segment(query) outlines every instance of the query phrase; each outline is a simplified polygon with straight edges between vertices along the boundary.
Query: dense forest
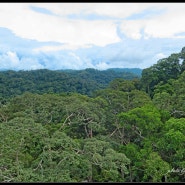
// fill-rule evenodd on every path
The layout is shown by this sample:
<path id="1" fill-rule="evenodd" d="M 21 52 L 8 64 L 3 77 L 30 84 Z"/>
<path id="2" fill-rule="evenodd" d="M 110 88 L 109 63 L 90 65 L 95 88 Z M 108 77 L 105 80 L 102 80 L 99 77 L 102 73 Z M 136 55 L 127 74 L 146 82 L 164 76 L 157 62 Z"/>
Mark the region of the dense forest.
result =
<path id="1" fill-rule="evenodd" d="M 17 71 L 9 70 L 0 72 L 0 97 L 4 98 L 10 98 L 10 97 L 23 94 L 24 92 L 28 92 L 41 94 L 46 93 L 58 93 L 65 92 L 67 93 L 74 92 L 86 95 L 91 96 L 95 90 L 106 88 L 111 81 L 116 78 L 129 79 L 137 78 L 141 76 L 142 70 L 138 68 L 128 69 L 127 68 L 119 69 L 114 68 L 106 70 L 101 71 L 94 69 L 89 68 L 84 70 L 60 70 L 54 71 L 46 69 L 39 70 L 21 71 Z"/>
<path id="2" fill-rule="evenodd" d="M 185 182 L 185 46 L 179 53 L 172 54 L 168 57 L 160 60 L 152 66 L 142 70 L 141 74 L 115 69 L 100 71 L 94 69 L 58 71 L 43 70 L 23 71 L 0 71 L 0 78 L 0 182 Z"/>

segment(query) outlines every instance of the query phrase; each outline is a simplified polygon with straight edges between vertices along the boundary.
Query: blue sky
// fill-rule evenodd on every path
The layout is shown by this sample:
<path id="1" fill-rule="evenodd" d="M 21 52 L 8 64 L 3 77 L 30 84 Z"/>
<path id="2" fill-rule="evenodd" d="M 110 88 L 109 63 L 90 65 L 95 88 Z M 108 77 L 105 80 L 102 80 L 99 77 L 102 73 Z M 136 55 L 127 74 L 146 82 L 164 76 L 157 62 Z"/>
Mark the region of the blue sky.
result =
<path id="1" fill-rule="evenodd" d="M 156 63 L 159 59 L 167 57 L 171 54 L 180 52 L 185 45 L 185 3 L 0 3 L 0 70 L 8 69 L 15 70 L 49 69 L 53 70 L 64 69 L 76 69 L 95 68 L 101 70 L 112 68 L 134 68 L 136 67 L 144 69 Z"/>

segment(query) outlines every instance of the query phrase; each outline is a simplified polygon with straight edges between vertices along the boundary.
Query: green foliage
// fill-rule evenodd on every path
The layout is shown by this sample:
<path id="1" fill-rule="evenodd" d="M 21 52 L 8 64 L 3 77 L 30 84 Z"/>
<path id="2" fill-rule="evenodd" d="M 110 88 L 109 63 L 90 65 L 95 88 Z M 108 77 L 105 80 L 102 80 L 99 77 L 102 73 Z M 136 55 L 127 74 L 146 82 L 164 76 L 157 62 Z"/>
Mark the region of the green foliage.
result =
<path id="1" fill-rule="evenodd" d="M 144 176 L 143 180 L 149 182 L 162 182 L 162 178 L 165 176 L 166 176 L 167 173 L 170 169 L 170 165 L 161 158 L 158 153 L 154 152 L 151 152 L 149 156 L 145 163 L 145 169 Z"/>
<path id="2" fill-rule="evenodd" d="M 11 71 L 13 70 L 5 71 L 0 71 L 0 96 L 7 98 L 12 97 L 23 94 L 24 92 L 28 92 L 41 94 L 48 93 L 75 92 L 92 96 L 94 91 L 104 88 L 108 86 L 109 82 L 116 78 L 131 79 L 136 78 L 139 76 L 131 72 L 123 71 L 119 71 L 109 70 L 101 71 L 93 69 L 77 70 L 62 70 L 56 71 L 41 69 L 42 70 L 20 71 Z"/>
<path id="3" fill-rule="evenodd" d="M 122 140 L 124 140 L 124 143 L 128 143 L 133 142 L 139 144 L 145 137 L 153 139 L 151 138 L 153 137 L 154 139 L 156 135 L 157 136 L 160 131 L 163 124 L 161 121 L 161 116 L 159 111 L 152 105 L 146 105 L 140 108 L 138 107 L 131 110 L 125 113 L 121 113 L 118 115 L 119 119 L 119 129 L 122 129 Z"/>
<path id="4" fill-rule="evenodd" d="M 39 155 L 41 153 L 44 146 L 45 141 L 44 140 L 48 135 L 47 130 L 43 128 L 41 124 L 35 123 L 32 119 L 26 118 L 18 118 L 18 117 L 6 122 L 0 123 L 0 144 L 1 148 L 0 150 L 1 156 L 0 160 L 1 168 L 1 181 L 6 182 L 15 182 L 22 181 L 24 177 L 24 169 L 27 169 L 31 164 Z"/>
<path id="5" fill-rule="evenodd" d="M 108 142 L 99 140 L 92 138 L 93 139 L 89 139 L 85 140 L 84 147 L 83 149 L 84 153 L 87 157 L 91 164 L 91 170 L 92 170 L 91 174 L 90 181 L 99 182 L 124 182 L 125 180 L 124 175 L 129 173 L 128 172 L 127 166 L 130 162 L 130 160 L 126 157 L 124 153 L 120 153 L 111 148 L 110 144 Z"/>
<path id="6" fill-rule="evenodd" d="M 178 118 L 185 117 L 185 87 L 184 89 L 185 83 L 185 72 L 183 72 L 179 77 L 178 79 L 174 80 L 174 79 L 169 80 L 168 83 L 164 84 L 164 85 L 159 83 L 155 88 L 154 93 L 153 101 L 156 106 L 160 109 L 167 111 L 174 117 Z"/>
<path id="7" fill-rule="evenodd" d="M 173 54 L 167 58 L 159 60 L 157 64 L 143 70 L 141 81 L 130 73 L 126 73 L 121 69 L 114 69 L 102 71 L 90 69 L 75 71 L 71 70 L 61 71 L 38 70 L 34 71 L 12 71 L 0 72 L 0 182 L 184 182 L 185 151 L 185 54 L 184 49 L 178 54 Z"/>
<path id="8" fill-rule="evenodd" d="M 60 131 L 56 131 L 52 136 L 51 138 L 47 138 L 45 147 L 44 147 L 43 151 L 37 159 L 33 162 L 32 167 L 35 171 L 43 177 L 42 181 L 47 182 L 78 182 L 81 180 L 85 179 L 88 175 L 88 162 L 83 156 L 83 155 L 78 154 L 81 152 L 79 143 L 72 139 L 64 133 Z"/>
<path id="9" fill-rule="evenodd" d="M 183 64 L 180 63 L 180 59 L 184 56 L 182 52 L 175 54 L 171 54 L 168 58 L 160 59 L 157 63 L 150 67 L 143 70 L 142 72 L 142 76 L 141 80 L 143 87 L 144 90 L 152 97 L 153 97 L 153 92 L 156 85 L 160 83 L 163 84 L 167 83 L 168 80 L 173 79 L 177 79 L 182 72 Z"/>
<path id="10" fill-rule="evenodd" d="M 134 83 L 131 81 L 126 80 L 122 79 L 116 79 L 112 81 L 111 81 L 109 86 L 110 86 L 111 89 L 117 90 L 125 92 L 129 92 L 134 89 L 135 89 Z"/>

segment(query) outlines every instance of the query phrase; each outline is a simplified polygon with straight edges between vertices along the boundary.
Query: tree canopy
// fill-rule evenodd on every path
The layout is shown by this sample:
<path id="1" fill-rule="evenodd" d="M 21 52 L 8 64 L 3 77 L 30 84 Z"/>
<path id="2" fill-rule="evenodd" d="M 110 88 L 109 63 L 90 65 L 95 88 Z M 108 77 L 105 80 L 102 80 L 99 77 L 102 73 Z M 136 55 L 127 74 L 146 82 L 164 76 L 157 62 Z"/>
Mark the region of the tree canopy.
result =
<path id="1" fill-rule="evenodd" d="M 180 53 L 172 54 L 168 58 L 162 59 L 152 66 L 143 70 L 141 77 L 115 69 L 107 70 L 101 72 L 95 69 L 58 71 L 41 70 L 25 71 L 8 71 L 0 72 L 0 182 L 185 182 L 185 176 L 184 170 L 185 164 L 185 60 L 185 47 Z"/>

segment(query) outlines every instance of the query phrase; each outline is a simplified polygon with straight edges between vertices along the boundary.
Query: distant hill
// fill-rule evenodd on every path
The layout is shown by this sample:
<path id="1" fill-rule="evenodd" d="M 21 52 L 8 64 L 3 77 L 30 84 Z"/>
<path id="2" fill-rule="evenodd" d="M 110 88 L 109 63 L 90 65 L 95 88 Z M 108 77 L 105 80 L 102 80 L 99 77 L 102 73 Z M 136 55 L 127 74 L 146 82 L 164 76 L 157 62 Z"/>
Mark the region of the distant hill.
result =
<path id="1" fill-rule="evenodd" d="M 94 91 L 101 89 L 106 88 L 110 82 L 116 78 L 120 78 L 128 80 L 141 77 L 135 73 L 129 72 L 129 69 L 110 69 L 101 71 L 96 69 L 89 68 L 82 70 L 56 70 L 56 71 L 45 69 L 25 71 L 16 71 L 10 70 L 4 71 L 0 71 L 0 97 L 10 97 L 21 94 L 25 92 L 29 92 L 41 94 L 46 93 L 52 93 L 71 92 L 75 92 L 91 96 Z"/>
<path id="2" fill-rule="evenodd" d="M 106 70 L 114 70 L 116 72 L 128 72 L 138 75 L 140 77 L 141 77 L 142 71 L 142 69 L 138 68 L 110 68 Z"/>
<path id="3" fill-rule="evenodd" d="M 98 70 L 101 71 L 105 72 L 108 71 L 112 71 L 110 70 L 117 72 L 121 72 L 132 73 L 138 76 L 139 77 L 141 77 L 142 69 L 138 68 L 108 68 L 110 69 L 102 70 Z M 65 70 L 60 70 L 58 71 L 71 72 L 77 72 L 78 71 L 79 72 L 84 70 L 77 70 L 67 69 L 63 69 Z M 97 69 L 93 69 L 92 67 L 92 70 L 96 70 Z M 88 69 L 84 69 L 87 70 L 88 70 Z M 90 69 L 91 69 L 90 67 L 89 70 Z"/>

